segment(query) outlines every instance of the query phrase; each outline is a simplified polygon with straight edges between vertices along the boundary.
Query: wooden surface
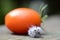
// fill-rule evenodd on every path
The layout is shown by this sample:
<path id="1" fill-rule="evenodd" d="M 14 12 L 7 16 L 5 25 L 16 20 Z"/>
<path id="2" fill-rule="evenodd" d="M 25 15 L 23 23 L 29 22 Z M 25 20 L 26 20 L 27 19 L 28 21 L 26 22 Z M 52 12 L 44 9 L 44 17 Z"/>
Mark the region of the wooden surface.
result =
<path id="1" fill-rule="evenodd" d="M 24 35 L 16 35 L 11 33 L 5 26 L 6 25 L 0 25 L 0 40 L 60 40 L 60 16 L 55 15 L 53 16 L 52 16 L 45 20 L 44 24 L 43 22 L 44 26 L 42 26 L 46 33 L 45 35 L 42 35 L 42 38 L 32 38 L 28 36 Z"/>

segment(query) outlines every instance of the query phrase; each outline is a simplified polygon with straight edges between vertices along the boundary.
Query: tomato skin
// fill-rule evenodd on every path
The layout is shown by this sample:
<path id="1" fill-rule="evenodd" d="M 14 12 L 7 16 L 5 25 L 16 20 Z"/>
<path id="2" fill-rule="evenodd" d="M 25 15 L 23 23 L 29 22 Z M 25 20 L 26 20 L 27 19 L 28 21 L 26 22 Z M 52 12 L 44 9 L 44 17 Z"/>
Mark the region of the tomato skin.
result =
<path id="1" fill-rule="evenodd" d="M 33 25 L 35 25 L 40 26 L 41 22 L 41 18 L 38 13 L 34 10 L 29 8 L 18 8 L 16 9 L 15 9 L 9 12 L 5 17 L 5 24 L 9 30 L 10 30 L 15 33 L 20 34 L 27 34 L 28 29 Z"/>

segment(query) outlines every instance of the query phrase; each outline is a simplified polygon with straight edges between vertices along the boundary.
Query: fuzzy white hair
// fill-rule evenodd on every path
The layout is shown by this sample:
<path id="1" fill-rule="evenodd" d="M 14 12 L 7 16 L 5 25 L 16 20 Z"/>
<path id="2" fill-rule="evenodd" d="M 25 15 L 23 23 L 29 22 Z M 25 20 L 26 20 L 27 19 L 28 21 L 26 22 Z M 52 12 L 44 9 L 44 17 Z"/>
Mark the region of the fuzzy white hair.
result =
<path id="1" fill-rule="evenodd" d="M 44 33 L 44 32 L 41 27 L 37 26 L 32 26 L 30 29 L 29 27 L 28 34 L 30 37 L 40 37 L 42 33 L 43 35 Z"/>

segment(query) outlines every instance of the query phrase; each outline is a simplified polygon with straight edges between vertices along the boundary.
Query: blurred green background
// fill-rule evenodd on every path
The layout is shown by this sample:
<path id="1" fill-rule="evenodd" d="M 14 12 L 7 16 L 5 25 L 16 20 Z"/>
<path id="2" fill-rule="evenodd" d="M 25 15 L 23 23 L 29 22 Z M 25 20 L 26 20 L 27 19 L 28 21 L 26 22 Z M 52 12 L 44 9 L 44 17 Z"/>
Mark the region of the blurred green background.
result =
<path id="1" fill-rule="evenodd" d="M 4 24 L 4 18 L 7 13 L 12 10 L 16 8 L 23 7 L 28 7 L 30 2 L 31 1 L 25 0 L 0 0 L 0 24 Z"/>
<path id="2" fill-rule="evenodd" d="M 29 8 L 27 7 L 32 8 L 35 10 L 40 13 L 40 10 L 39 9 L 41 4 L 43 3 L 48 4 L 48 8 L 47 6 L 48 10 L 46 12 L 46 8 L 44 12 L 48 14 L 49 15 L 58 14 L 56 13 L 60 14 L 60 7 L 59 3 L 60 1 L 55 0 L 51 1 L 53 0 L 0 0 L 0 25 L 3 24 L 4 24 L 4 18 L 7 13 L 12 10 L 16 8 L 25 7 Z"/>

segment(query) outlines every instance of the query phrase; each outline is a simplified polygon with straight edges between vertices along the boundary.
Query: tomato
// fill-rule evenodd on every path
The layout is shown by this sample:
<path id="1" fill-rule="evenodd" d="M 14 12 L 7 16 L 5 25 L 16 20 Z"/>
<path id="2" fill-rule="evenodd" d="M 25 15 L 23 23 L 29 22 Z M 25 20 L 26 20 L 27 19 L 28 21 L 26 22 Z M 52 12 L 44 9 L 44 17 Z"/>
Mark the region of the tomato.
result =
<path id="1" fill-rule="evenodd" d="M 37 12 L 34 10 L 30 8 L 18 8 L 16 9 L 15 9 L 9 12 L 5 17 L 5 24 L 8 29 L 15 33 L 20 34 L 27 34 L 28 29 L 33 25 L 40 26 L 41 22 L 41 18 L 38 13 L 39 12 Z"/>

